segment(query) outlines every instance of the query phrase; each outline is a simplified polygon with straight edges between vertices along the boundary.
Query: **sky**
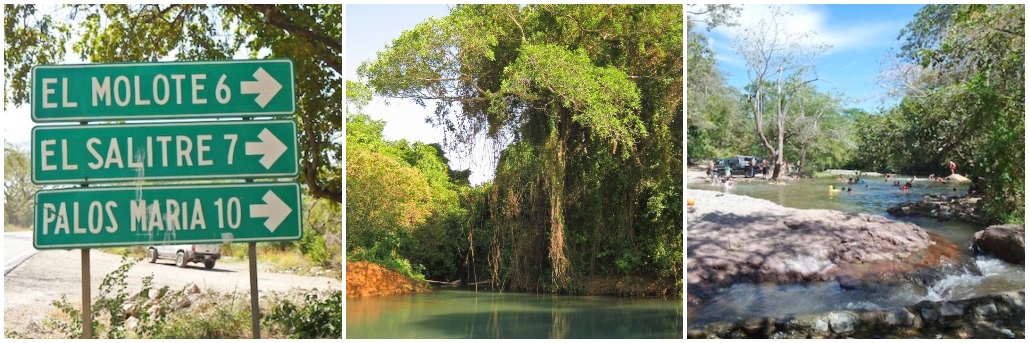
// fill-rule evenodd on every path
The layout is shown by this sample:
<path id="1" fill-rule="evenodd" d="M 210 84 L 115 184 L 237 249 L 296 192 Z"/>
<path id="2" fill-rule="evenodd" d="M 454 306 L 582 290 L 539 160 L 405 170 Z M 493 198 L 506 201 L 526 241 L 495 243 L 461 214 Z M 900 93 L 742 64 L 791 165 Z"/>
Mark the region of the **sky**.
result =
<path id="1" fill-rule="evenodd" d="M 899 99 L 885 97 L 886 89 L 877 79 L 886 64 L 890 66 L 902 43 L 897 38 L 901 29 L 914 18 L 915 14 L 922 5 L 783 5 L 791 14 L 787 28 L 792 33 L 812 32 L 812 41 L 831 45 L 829 49 L 816 58 L 815 65 L 818 81 L 813 84 L 824 92 L 842 93 L 845 99 L 844 108 L 857 107 L 873 113 L 898 103 Z M 731 45 L 738 29 L 754 25 L 771 11 L 768 5 L 744 5 L 736 28 L 720 26 L 709 32 L 703 31 L 708 37 L 709 46 L 716 52 L 717 68 L 727 74 L 729 85 L 741 89 L 750 82 L 742 58 L 734 52 Z"/>
<path id="2" fill-rule="evenodd" d="M 345 46 L 346 56 L 346 79 L 359 82 L 356 71 L 361 63 L 375 58 L 377 52 L 381 51 L 404 31 L 413 28 L 419 23 L 431 17 L 438 18 L 445 17 L 450 12 L 448 5 L 346 5 L 346 31 Z M 443 130 L 426 123 L 425 119 L 434 113 L 434 103 L 428 103 L 424 108 L 409 100 L 395 99 L 387 99 L 376 96 L 373 101 L 361 111 L 376 120 L 384 120 L 386 124 L 383 133 L 386 140 L 406 139 L 408 142 L 441 143 L 443 139 Z M 445 154 L 450 161 L 450 167 L 455 170 L 472 169 L 470 180 L 474 186 L 493 179 L 493 169 L 492 154 L 484 152 L 485 144 L 479 144 L 471 156 L 460 156 L 449 151 Z"/>

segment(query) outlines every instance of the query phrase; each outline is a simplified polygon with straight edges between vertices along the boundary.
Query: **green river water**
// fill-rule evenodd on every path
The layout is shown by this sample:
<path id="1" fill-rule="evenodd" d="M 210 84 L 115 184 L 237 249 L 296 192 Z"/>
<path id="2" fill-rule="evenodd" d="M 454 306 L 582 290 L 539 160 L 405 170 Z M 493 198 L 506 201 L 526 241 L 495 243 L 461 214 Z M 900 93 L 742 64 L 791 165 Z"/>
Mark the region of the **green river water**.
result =
<path id="1" fill-rule="evenodd" d="M 930 285 L 920 285 L 915 283 L 882 285 L 857 289 L 843 289 L 835 282 L 820 282 L 781 285 L 765 284 L 735 284 L 721 290 L 701 306 L 688 308 L 687 324 L 690 328 L 716 321 L 732 321 L 755 317 L 779 316 L 791 313 L 815 313 L 837 310 L 882 309 L 915 304 L 923 300 L 939 301 L 964 299 L 1000 292 L 1026 289 L 1024 266 L 1010 264 L 992 257 L 973 256 L 969 250 L 972 234 L 984 227 L 958 222 L 906 217 L 897 219 L 911 222 L 954 243 L 965 252 L 962 261 L 955 265 L 945 267 L 939 279 Z M 806 209 L 829 209 L 876 214 L 892 218 L 886 211 L 892 205 L 916 201 L 928 194 L 963 195 L 967 190 L 967 184 L 959 185 L 929 182 L 924 179 L 915 180 L 913 189 L 905 192 L 885 181 L 883 177 L 866 178 L 865 183 L 852 185 L 830 178 L 805 179 L 780 185 L 772 185 L 765 181 L 743 182 L 728 190 L 705 183 L 689 183 L 688 189 L 700 189 L 720 191 L 768 200 L 787 207 Z M 830 197 L 828 185 L 853 188 L 850 193 L 844 191 Z M 911 176 L 900 176 L 894 179 L 906 183 Z"/>
<path id="2" fill-rule="evenodd" d="M 566 296 L 543 294 L 480 291 L 448 288 L 435 288 L 432 292 L 389 296 L 353 298 L 346 300 L 346 335 L 347 339 L 362 338 L 676 338 L 683 339 L 683 304 L 681 300 L 640 299 L 600 296 Z"/>

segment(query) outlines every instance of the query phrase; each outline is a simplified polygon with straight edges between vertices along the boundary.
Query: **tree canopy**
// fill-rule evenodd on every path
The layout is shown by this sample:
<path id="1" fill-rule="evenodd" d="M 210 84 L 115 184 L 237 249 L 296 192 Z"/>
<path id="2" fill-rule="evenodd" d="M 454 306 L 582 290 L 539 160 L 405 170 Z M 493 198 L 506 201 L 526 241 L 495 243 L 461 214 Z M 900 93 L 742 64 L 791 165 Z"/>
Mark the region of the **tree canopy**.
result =
<path id="1" fill-rule="evenodd" d="M 470 149 L 476 137 L 486 137 L 496 142 L 509 143 L 498 157 L 496 177 L 487 193 L 471 196 L 488 215 L 480 223 L 487 246 L 493 275 L 513 288 L 534 289 L 543 284 L 549 289 L 569 291 L 592 275 L 615 273 L 629 274 L 646 272 L 670 280 L 681 280 L 682 225 L 681 212 L 683 83 L 682 54 L 682 5 L 458 5 L 445 18 L 431 18 L 402 33 L 372 60 L 361 64 L 357 72 L 379 96 L 412 99 L 423 106 L 436 101 L 435 114 L 428 120 L 446 130 L 446 147 L 453 150 Z"/>
<path id="2" fill-rule="evenodd" d="M 342 202 L 342 59 L 342 5 L 71 5 L 58 8 L 44 8 L 34 5 L 5 5 L 5 106 L 20 106 L 29 103 L 31 66 L 63 63 L 68 43 L 81 60 L 90 63 L 137 61 L 155 61 L 168 58 L 179 60 L 224 60 L 242 53 L 252 58 L 289 58 L 293 60 L 296 74 L 298 138 L 301 161 L 301 178 L 312 195 Z"/>
<path id="3" fill-rule="evenodd" d="M 937 163 L 951 159 L 960 164 L 986 198 L 986 210 L 992 221 L 1024 221 L 1024 152 L 1025 140 L 1024 133 L 1025 55 L 1024 4 L 1010 5 L 927 5 L 917 13 L 915 19 L 902 30 L 900 37 L 904 42 L 900 57 L 921 67 L 921 72 L 905 91 L 903 100 L 894 113 L 905 123 L 909 148 L 928 156 Z"/>

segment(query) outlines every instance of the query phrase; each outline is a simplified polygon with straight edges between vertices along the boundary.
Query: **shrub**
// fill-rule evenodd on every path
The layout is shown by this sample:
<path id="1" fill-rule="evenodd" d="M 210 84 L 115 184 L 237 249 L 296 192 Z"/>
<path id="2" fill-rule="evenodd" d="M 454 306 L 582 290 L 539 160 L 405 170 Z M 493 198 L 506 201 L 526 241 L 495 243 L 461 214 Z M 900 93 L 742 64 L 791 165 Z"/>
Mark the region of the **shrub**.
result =
<path id="1" fill-rule="evenodd" d="M 289 338 L 342 338 L 342 291 L 336 291 L 327 299 L 319 301 L 316 294 L 307 294 L 303 303 L 297 305 L 288 300 L 284 300 L 270 311 L 269 315 L 265 317 L 264 321 L 279 329 Z"/>

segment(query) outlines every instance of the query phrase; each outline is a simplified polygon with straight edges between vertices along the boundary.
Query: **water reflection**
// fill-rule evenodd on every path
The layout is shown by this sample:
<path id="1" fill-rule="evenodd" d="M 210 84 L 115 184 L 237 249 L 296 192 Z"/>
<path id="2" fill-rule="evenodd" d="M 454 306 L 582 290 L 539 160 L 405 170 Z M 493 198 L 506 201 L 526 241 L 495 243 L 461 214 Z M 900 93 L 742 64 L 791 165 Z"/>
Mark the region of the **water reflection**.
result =
<path id="1" fill-rule="evenodd" d="M 430 293 L 348 299 L 346 304 L 347 318 L 346 338 L 683 338 L 683 303 L 676 300 L 637 299 L 591 296 L 564 296 L 518 293 L 502 293 L 447 289 L 438 289 Z"/>

